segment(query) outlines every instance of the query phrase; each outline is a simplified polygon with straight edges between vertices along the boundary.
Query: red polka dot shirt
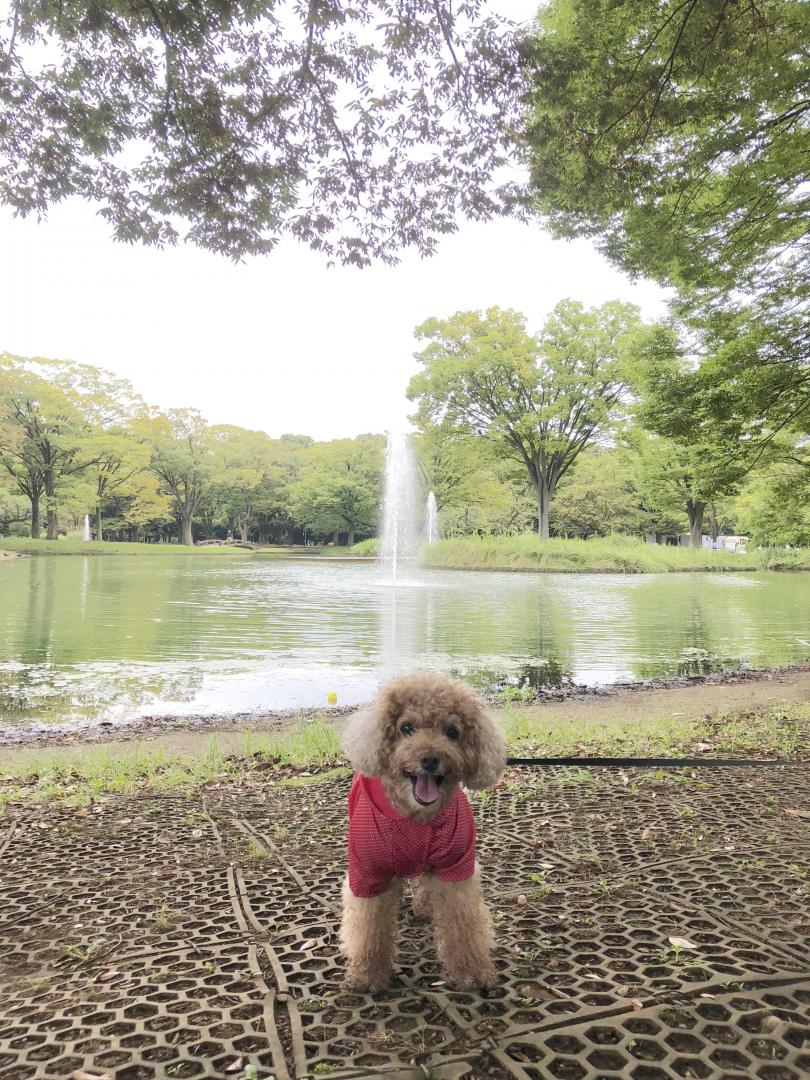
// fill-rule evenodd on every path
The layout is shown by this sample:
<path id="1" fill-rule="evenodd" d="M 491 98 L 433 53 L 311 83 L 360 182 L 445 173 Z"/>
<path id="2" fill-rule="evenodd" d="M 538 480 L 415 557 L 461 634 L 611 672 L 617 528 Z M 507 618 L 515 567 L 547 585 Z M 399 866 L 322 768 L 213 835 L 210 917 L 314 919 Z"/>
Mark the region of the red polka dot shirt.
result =
<path id="1" fill-rule="evenodd" d="M 476 840 L 475 822 L 469 802 L 461 789 L 442 812 L 428 822 L 417 822 L 400 814 L 389 802 L 379 779 L 355 774 L 349 797 L 349 829 L 348 844 L 350 889 L 355 896 L 370 898 L 385 892 L 394 876 L 405 878 L 417 876 L 429 870 L 444 881 L 468 880 L 474 873 Z"/>

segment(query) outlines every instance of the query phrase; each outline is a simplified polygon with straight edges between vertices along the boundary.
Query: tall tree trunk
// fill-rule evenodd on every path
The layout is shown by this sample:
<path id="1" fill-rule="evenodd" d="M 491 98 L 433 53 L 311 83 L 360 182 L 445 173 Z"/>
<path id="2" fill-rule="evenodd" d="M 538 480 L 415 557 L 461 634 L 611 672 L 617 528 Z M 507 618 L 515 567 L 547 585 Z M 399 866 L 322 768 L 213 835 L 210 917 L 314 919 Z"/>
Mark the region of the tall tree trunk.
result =
<path id="1" fill-rule="evenodd" d="M 335 530 L 333 537 L 333 543 L 336 548 L 339 544 L 339 532 Z"/>
<path id="2" fill-rule="evenodd" d="M 52 468 L 49 467 L 44 474 L 44 490 L 46 498 L 46 520 L 47 524 L 46 539 L 55 541 L 58 537 L 58 519 L 55 507 L 55 488 Z"/>
<path id="3" fill-rule="evenodd" d="M 717 515 L 716 504 L 712 502 L 708 505 L 709 513 L 709 521 L 708 525 L 710 537 L 712 541 L 717 541 L 719 534 L 719 524 Z"/>
<path id="4" fill-rule="evenodd" d="M 686 506 L 690 529 L 690 547 L 697 548 L 702 548 L 703 519 L 705 507 L 705 503 L 701 501 L 689 499 Z"/>
<path id="5" fill-rule="evenodd" d="M 540 481 L 536 487 L 538 511 L 538 533 L 541 540 L 548 540 L 550 535 L 549 528 L 549 509 L 551 498 L 551 490 L 546 482 Z"/>
<path id="6" fill-rule="evenodd" d="M 40 496 L 38 494 L 30 498 L 32 511 L 31 532 L 31 537 L 35 539 L 39 539 L 41 535 L 40 522 Z"/>
<path id="7" fill-rule="evenodd" d="M 246 543 L 249 542 L 249 527 L 247 522 L 239 521 L 239 526 L 241 541 Z"/>
<path id="8" fill-rule="evenodd" d="M 348 532 L 347 543 L 348 546 L 351 547 L 355 544 L 355 532 L 353 528 L 350 528 Z"/>
<path id="9" fill-rule="evenodd" d="M 193 546 L 192 519 L 191 515 L 182 514 L 180 520 L 180 544 L 188 546 Z"/>
<path id="10" fill-rule="evenodd" d="M 102 529 L 102 517 L 100 505 L 98 504 L 96 514 L 96 540 L 100 542 L 103 538 Z"/>

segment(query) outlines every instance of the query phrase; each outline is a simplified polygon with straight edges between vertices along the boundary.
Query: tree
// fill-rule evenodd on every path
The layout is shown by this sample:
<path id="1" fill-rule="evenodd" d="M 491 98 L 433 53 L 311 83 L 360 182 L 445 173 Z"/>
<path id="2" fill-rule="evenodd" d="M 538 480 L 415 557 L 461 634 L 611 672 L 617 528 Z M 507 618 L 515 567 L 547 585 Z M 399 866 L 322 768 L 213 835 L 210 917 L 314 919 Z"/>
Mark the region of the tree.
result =
<path id="1" fill-rule="evenodd" d="M 75 194 L 99 203 L 118 240 L 166 244 L 182 235 L 200 246 L 237 258 L 272 248 L 282 235 L 291 235 L 341 262 L 361 265 L 373 258 L 391 261 L 402 246 L 430 253 L 440 236 L 454 229 L 458 214 L 479 220 L 512 206 L 515 185 L 498 185 L 493 177 L 513 152 L 521 78 L 513 26 L 488 16 L 483 0 L 467 0 L 455 10 L 441 0 L 369 0 L 353 7 L 334 0 L 267 0 L 188 4 L 175 0 L 66 5 L 56 0 L 14 0 L 0 24 L 0 200 L 22 214 L 43 214 L 49 206 Z"/>
<path id="2" fill-rule="evenodd" d="M 99 429 L 93 432 L 92 446 L 95 457 L 90 473 L 93 483 L 93 499 L 96 510 L 96 540 L 103 540 L 102 507 L 117 495 L 130 493 L 134 479 L 142 474 L 149 466 L 152 448 L 136 427 L 123 425 L 108 429 Z"/>
<path id="3" fill-rule="evenodd" d="M 641 494 L 638 488 L 634 457 L 624 447 L 607 449 L 595 447 L 582 453 L 561 483 L 552 505 L 551 528 L 555 534 L 567 537 L 580 537 L 605 536 L 614 533 L 636 534 L 649 531 L 653 523 L 642 504 Z"/>
<path id="4" fill-rule="evenodd" d="M 295 483 L 290 492 L 292 512 L 296 519 L 322 536 L 346 532 L 349 547 L 355 542 L 355 532 L 374 533 L 379 516 L 383 460 L 383 439 L 379 436 L 360 436 L 353 440 L 338 440 L 313 446 L 305 451 L 301 479 Z"/>
<path id="5" fill-rule="evenodd" d="M 514 534 L 532 526 L 535 502 L 528 488 L 525 468 L 499 457 L 494 446 L 490 441 L 453 428 L 444 423 L 435 427 L 427 426 L 415 438 L 417 458 L 424 480 L 425 491 L 433 491 L 436 498 L 442 532 L 446 535 L 462 535 L 474 533 Z"/>
<path id="6" fill-rule="evenodd" d="M 58 537 L 58 498 L 66 482 L 85 472 L 95 459 L 88 441 L 89 428 L 83 407 L 86 403 L 81 389 L 85 379 L 97 380 L 103 374 L 73 363 L 35 358 L 24 358 L 3 354 L 0 358 L 0 462 L 13 477 L 19 489 L 31 501 L 31 537 L 40 537 L 41 499 L 45 499 L 48 540 Z"/>
<path id="7" fill-rule="evenodd" d="M 701 547 L 704 515 L 708 504 L 722 496 L 734 493 L 752 467 L 745 441 L 741 442 L 726 388 L 711 377 L 712 358 L 705 358 L 700 365 L 687 356 L 675 326 L 660 324 L 648 330 L 638 351 L 638 386 L 641 396 L 635 415 L 644 431 L 629 433 L 628 440 L 639 453 L 645 486 L 659 496 L 665 491 L 678 498 L 687 510 L 691 546 Z M 646 432 L 652 432 L 659 439 L 649 439 Z"/>
<path id="8" fill-rule="evenodd" d="M 775 545 L 810 546 L 810 463 L 775 462 L 770 467 L 755 475 L 736 500 L 736 526 L 739 532 L 749 536 L 756 545 Z"/>
<path id="9" fill-rule="evenodd" d="M 189 546 L 194 544 L 192 526 L 204 498 L 210 489 L 213 470 L 211 431 L 202 416 L 194 409 L 174 409 L 156 420 L 154 445 L 151 466 L 159 480 L 162 491 L 171 497 L 178 524 L 179 543 Z"/>
<path id="10" fill-rule="evenodd" d="M 611 260 L 633 274 L 642 273 L 675 288 L 674 305 L 703 340 L 700 351 L 710 359 L 703 386 L 714 380 L 718 421 L 744 441 L 750 461 L 787 424 L 810 417 L 810 232 L 810 192 L 806 183 L 810 128 L 810 6 L 797 0 L 765 0 L 755 3 L 630 0 L 554 0 L 542 10 L 531 50 L 532 85 L 529 136 L 536 203 L 558 236 L 591 236 Z"/>
<path id="11" fill-rule="evenodd" d="M 246 543 L 255 529 L 261 514 L 269 510 L 274 490 L 280 479 L 280 471 L 271 463 L 276 443 L 264 433 L 229 425 L 217 425 L 210 430 L 215 443 L 216 481 L 220 490 L 219 501 L 225 516 L 236 525 L 242 541 Z"/>
<path id="12" fill-rule="evenodd" d="M 0 535 L 7 535 L 10 527 L 14 525 L 21 525 L 30 521 L 31 511 L 29 501 L 20 491 L 11 475 L 0 471 Z"/>
<path id="13" fill-rule="evenodd" d="M 501 456 L 518 461 L 527 472 L 537 500 L 539 536 L 549 538 L 549 509 L 559 482 L 585 447 L 608 432 L 626 404 L 634 352 L 643 325 L 634 306 L 613 301 L 590 311 L 577 302 L 564 301 L 557 305 L 538 335 L 527 334 L 522 314 L 493 308 L 483 315 L 479 312 L 458 313 L 447 320 L 430 319 L 416 330 L 417 337 L 430 343 L 416 356 L 424 368 L 410 383 L 407 396 L 418 403 L 416 421 L 422 429 L 440 424 L 489 438 Z"/>
<path id="14" fill-rule="evenodd" d="M 810 9 L 798 0 L 764 0 L 760 3 L 629 0 L 555 0 L 542 10 L 531 50 L 533 81 L 529 135 L 532 157 L 532 181 L 540 207 L 559 236 L 592 235 L 610 258 L 629 270 L 726 300 L 732 288 L 761 292 L 764 280 L 793 283 L 790 292 L 806 296 L 809 284 L 807 221 L 810 199 L 806 184 L 810 107 L 807 43 L 810 38 Z"/>

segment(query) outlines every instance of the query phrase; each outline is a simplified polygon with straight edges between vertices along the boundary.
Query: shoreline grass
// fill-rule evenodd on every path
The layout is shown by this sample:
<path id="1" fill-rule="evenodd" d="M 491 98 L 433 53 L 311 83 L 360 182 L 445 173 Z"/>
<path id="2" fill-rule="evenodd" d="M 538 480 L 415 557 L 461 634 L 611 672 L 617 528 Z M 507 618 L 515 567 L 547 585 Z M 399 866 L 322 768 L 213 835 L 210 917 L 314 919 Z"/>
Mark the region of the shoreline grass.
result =
<path id="1" fill-rule="evenodd" d="M 125 752 L 92 745 L 57 754 L 34 751 L 14 765 L 0 764 L 0 817 L 12 803 L 87 805 L 108 794 L 159 791 L 232 782 L 302 786 L 351 772 L 340 747 L 339 728 L 325 718 L 316 718 L 281 734 L 244 732 L 242 748 L 225 750 L 213 735 L 195 752 L 175 753 L 137 741 Z M 676 717 L 656 714 L 640 719 L 620 715 L 584 721 L 561 718 L 553 709 L 508 706 L 495 714 L 506 735 L 510 750 L 538 756 L 666 756 L 675 758 L 699 753 L 710 756 L 755 756 L 805 759 L 810 751 L 810 702 L 798 702 L 747 711 Z"/>
<path id="2" fill-rule="evenodd" d="M 810 570 L 810 549 L 785 550 L 770 548 L 754 549 L 744 554 L 649 544 L 633 537 L 617 536 L 587 540 L 551 539 L 543 542 L 535 534 L 510 537 L 460 537 L 443 540 L 423 549 L 422 560 L 425 565 L 438 568 L 550 572 L 646 573 L 702 571 L 725 572 L 763 570 Z"/>
<path id="3" fill-rule="evenodd" d="M 14 537 L 0 537 L 0 550 L 37 556 L 44 555 L 88 555 L 99 556 L 122 555 L 170 555 L 174 554 L 199 555 L 239 554 L 245 556 L 253 554 L 250 550 L 221 545 L 186 546 L 177 544 L 162 544 L 135 542 L 86 541 L 78 539 L 65 537 L 55 540 L 51 540 Z"/>

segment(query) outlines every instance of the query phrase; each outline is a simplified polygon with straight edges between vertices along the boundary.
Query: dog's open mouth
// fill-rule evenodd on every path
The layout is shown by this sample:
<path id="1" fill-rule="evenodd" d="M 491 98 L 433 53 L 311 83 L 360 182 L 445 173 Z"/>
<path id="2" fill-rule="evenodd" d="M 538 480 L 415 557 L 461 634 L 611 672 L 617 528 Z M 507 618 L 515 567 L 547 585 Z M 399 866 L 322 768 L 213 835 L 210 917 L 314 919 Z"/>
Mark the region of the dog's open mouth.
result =
<path id="1" fill-rule="evenodd" d="M 430 806 L 440 797 L 440 789 L 445 776 L 421 772 L 415 775 L 408 774 L 411 782 L 414 797 L 417 803 L 423 806 Z"/>

